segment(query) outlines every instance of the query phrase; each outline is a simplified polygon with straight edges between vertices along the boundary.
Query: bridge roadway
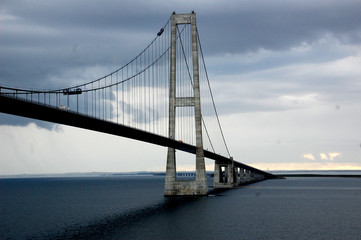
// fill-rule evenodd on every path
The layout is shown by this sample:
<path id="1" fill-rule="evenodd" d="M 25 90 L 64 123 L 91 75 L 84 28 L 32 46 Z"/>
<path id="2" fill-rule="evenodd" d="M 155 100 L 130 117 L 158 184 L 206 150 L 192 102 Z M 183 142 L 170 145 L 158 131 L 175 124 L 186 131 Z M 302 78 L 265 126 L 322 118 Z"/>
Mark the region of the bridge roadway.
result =
<path id="1" fill-rule="evenodd" d="M 182 142 L 177 141 L 169 138 L 144 131 L 119 124 L 81 114 L 70 110 L 66 111 L 53 106 L 17 98 L 4 94 L 0 94 L 0 112 L 30 118 L 81 128 L 100 132 L 128 138 L 150 143 L 166 147 L 170 147 L 182 151 L 195 154 L 196 150 L 195 146 Z M 212 159 L 221 164 L 232 164 L 236 167 L 244 169 L 264 176 L 264 179 L 270 179 L 277 178 L 277 176 L 252 167 L 204 149 L 204 156 L 207 158 Z"/>

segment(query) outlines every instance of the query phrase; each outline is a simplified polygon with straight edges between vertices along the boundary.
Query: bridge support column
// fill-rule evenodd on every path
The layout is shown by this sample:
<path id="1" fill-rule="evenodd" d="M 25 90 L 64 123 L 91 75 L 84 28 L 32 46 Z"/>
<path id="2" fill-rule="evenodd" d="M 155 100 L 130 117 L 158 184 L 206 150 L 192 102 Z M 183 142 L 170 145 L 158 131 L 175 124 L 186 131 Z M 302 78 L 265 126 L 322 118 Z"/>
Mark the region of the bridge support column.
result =
<path id="1" fill-rule="evenodd" d="M 244 169 L 242 168 L 240 168 L 239 177 L 239 185 L 242 185 L 245 181 Z"/>
<path id="2" fill-rule="evenodd" d="M 237 169 L 234 165 L 233 160 L 232 163 L 220 163 L 216 161 L 215 163 L 214 176 L 214 187 L 217 188 L 229 188 L 234 187 L 238 185 L 237 174 L 238 176 Z M 233 159 L 232 156 L 231 159 Z"/>
<path id="3" fill-rule="evenodd" d="M 169 138 L 175 140 L 175 135 L 176 107 L 194 107 L 195 126 L 196 138 L 196 181 L 179 181 L 176 177 L 176 163 L 175 148 L 168 148 L 167 163 L 165 182 L 165 196 L 186 195 L 208 195 L 208 188 L 206 178 L 206 174 L 202 135 L 202 128 L 201 109 L 200 98 L 199 75 L 198 50 L 198 37 L 196 23 L 196 17 L 195 13 L 189 14 L 177 14 L 173 13 L 171 20 L 171 44 L 170 58 L 169 109 Z M 193 97 L 176 97 L 176 60 L 177 26 L 182 24 L 191 24 L 192 52 L 193 74 Z"/>
<path id="4" fill-rule="evenodd" d="M 228 185 L 232 187 L 236 186 L 238 185 L 237 181 L 238 183 L 237 176 L 237 169 L 234 165 L 233 157 L 230 157 L 232 161 L 230 165 L 229 163 L 228 172 L 229 177 L 228 180 Z"/>
<path id="5" fill-rule="evenodd" d="M 247 183 L 251 181 L 250 170 L 246 169 L 245 170 L 245 183 Z"/>
<path id="6" fill-rule="evenodd" d="M 224 177 L 220 174 L 222 174 L 222 171 L 220 163 L 217 161 L 215 161 L 214 176 L 214 186 L 218 185 L 221 181 L 222 183 L 223 178 L 221 177 Z"/>

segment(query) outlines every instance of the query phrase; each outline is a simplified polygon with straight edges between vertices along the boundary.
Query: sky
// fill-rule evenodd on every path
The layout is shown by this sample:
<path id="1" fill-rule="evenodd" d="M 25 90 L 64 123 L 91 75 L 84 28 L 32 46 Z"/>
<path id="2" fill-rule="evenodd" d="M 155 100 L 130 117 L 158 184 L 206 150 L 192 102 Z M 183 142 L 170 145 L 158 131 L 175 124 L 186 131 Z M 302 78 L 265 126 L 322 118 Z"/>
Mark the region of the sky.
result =
<path id="1" fill-rule="evenodd" d="M 265 170 L 361 170 L 361 14 L 361 1 L 306 0 L 300 1 L 261 0 L 219 1 L 212 0 L 188 1 L 159 0 L 155 1 L 137 0 L 127 1 L 65 0 L 47 1 L 43 0 L 15 1 L 2 0 L 0 4 L 0 85 L 36 88 L 48 88 L 65 87 L 81 82 L 87 82 L 106 75 L 128 62 L 147 46 L 174 11 L 178 13 L 196 12 L 199 35 L 218 112 L 230 153 L 238 161 Z M 85 172 L 165 171 L 167 149 L 159 146 L 81 129 L 23 118 L 0 113 L 0 175 Z M 194 157 L 178 154 L 178 170 L 194 170 Z M 206 160 L 207 170 L 213 170 L 213 161 Z"/>

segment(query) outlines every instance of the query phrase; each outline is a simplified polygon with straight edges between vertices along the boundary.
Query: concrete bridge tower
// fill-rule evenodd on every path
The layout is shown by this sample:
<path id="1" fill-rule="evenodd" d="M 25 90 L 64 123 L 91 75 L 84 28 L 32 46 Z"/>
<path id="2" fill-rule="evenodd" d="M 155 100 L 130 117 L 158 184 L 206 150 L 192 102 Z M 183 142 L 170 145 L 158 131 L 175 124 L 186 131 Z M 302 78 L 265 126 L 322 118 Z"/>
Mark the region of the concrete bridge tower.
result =
<path id="1" fill-rule="evenodd" d="M 176 167 L 176 157 L 174 148 L 168 148 L 165 182 L 165 196 L 188 195 L 207 195 L 208 191 L 203 147 L 202 132 L 201 106 L 200 101 L 199 73 L 198 50 L 198 38 L 196 22 L 196 15 L 193 11 L 191 14 L 173 14 L 171 18 L 171 38 L 170 79 L 169 102 L 169 138 L 175 139 L 175 133 L 176 109 L 180 107 L 194 107 L 196 139 L 196 177 L 195 181 L 183 181 L 177 180 Z M 176 36 L 176 31 L 177 25 L 181 25 L 184 24 L 191 24 L 192 55 L 193 71 L 193 97 L 176 97 L 176 45 L 177 41 Z"/>

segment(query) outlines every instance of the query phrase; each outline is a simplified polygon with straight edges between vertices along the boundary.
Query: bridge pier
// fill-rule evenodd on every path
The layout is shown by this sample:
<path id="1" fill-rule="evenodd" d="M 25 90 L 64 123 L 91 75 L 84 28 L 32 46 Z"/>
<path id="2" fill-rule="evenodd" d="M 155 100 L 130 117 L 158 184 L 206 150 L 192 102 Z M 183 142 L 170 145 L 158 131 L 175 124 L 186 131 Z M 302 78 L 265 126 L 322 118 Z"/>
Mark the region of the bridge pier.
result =
<path id="1" fill-rule="evenodd" d="M 231 188 L 237 186 L 238 186 L 238 177 L 237 179 L 238 174 L 237 169 L 234 165 L 234 162 L 228 163 L 221 163 L 217 161 L 215 162 L 214 177 L 214 183 L 213 183 L 215 188 Z M 232 156 L 231 159 L 233 160 Z"/>
<path id="2" fill-rule="evenodd" d="M 234 161 L 231 163 L 222 163 L 217 161 L 215 162 L 214 179 L 214 188 L 231 188 L 248 184 L 264 180 L 267 179 L 265 175 L 261 173 L 237 166 L 234 166 Z"/>
<path id="3" fill-rule="evenodd" d="M 204 161 L 204 155 L 203 151 L 196 151 L 196 181 L 186 180 L 177 180 L 176 165 L 175 148 L 168 148 L 167 165 L 166 173 L 165 178 L 165 189 L 164 196 L 171 196 L 194 195 L 200 195 L 200 196 L 208 194 L 208 188 L 206 180 L 206 173 Z"/>
<path id="4" fill-rule="evenodd" d="M 251 170 L 247 169 L 246 168 L 245 179 L 245 184 L 252 182 L 253 178 L 253 174 Z"/>
<path id="5" fill-rule="evenodd" d="M 240 169 L 239 174 L 239 185 L 241 185 L 245 183 L 245 169 L 241 168 L 238 169 Z"/>

